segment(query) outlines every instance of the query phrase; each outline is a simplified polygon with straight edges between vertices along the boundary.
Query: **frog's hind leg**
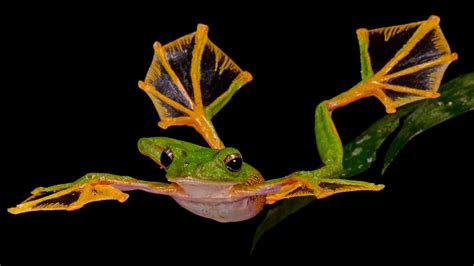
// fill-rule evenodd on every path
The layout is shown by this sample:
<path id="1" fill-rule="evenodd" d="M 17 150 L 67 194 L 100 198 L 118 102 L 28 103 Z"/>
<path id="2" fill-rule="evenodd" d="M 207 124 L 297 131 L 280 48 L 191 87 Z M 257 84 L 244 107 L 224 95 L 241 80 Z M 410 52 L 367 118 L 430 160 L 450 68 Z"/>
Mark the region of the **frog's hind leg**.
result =
<path id="1" fill-rule="evenodd" d="M 340 173 L 343 168 L 343 146 L 331 117 L 330 113 L 327 107 L 326 101 L 318 105 L 316 109 L 315 120 L 315 125 L 316 139 L 318 151 L 324 166 L 315 170 L 309 171 L 298 171 L 286 176 L 282 178 L 269 180 L 264 183 L 250 186 L 243 185 L 234 187 L 234 192 L 241 195 L 250 195 L 254 196 L 265 195 L 266 204 L 271 204 L 277 201 L 288 198 L 307 196 L 314 196 L 319 199 L 327 197 L 338 193 L 356 191 L 380 191 L 385 186 L 362 181 L 345 180 L 336 178 Z"/>
<path id="2" fill-rule="evenodd" d="M 156 42 L 153 47 L 155 52 L 151 65 L 144 81 L 138 83 L 139 88 L 145 91 L 152 101 L 160 117 L 159 126 L 165 129 L 171 126 L 190 126 L 203 136 L 211 148 L 221 149 L 225 147 L 213 125 L 211 119 L 229 102 L 232 97 L 243 85 L 252 80 L 251 74 L 243 70 L 217 46 L 208 39 L 208 29 L 207 25 L 199 24 L 195 32 L 182 37 L 165 45 Z"/>
<path id="3" fill-rule="evenodd" d="M 313 191 L 318 192 L 322 195 L 330 195 L 341 192 L 360 190 L 380 190 L 384 186 L 361 182 L 356 185 L 346 183 L 347 181 L 335 179 L 343 169 L 343 146 L 331 116 L 333 110 L 365 97 L 375 96 L 384 104 L 387 112 L 392 113 L 399 107 L 405 104 L 425 98 L 434 98 L 440 96 L 437 92 L 442 77 L 449 63 L 457 58 L 457 54 L 452 54 L 439 26 L 439 17 L 431 16 L 428 20 L 404 25 L 376 29 L 372 30 L 360 29 L 357 32 L 360 50 L 362 81 L 348 91 L 318 105 L 315 116 L 315 131 L 318 151 L 324 166 L 318 170 L 297 172 L 289 176 L 308 180 L 307 184 L 313 187 Z M 318 185 L 322 178 L 332 178 L 339 185 L 322 187 Z M 368 44 L 374 44 L 373 48 Z M 338 189 L 332 190 L 335 186 Z"/>
<path id="4" fill-rule="evenodd" d="M 443 74 L 450 63 L 457 59 L 457 54 L 451 52 L 450 48 L 439 26 L 439 17 L 431 16 L 428 20 L 414 23 L 370 30 L 364 29 L 357 30 L 360 52 L 362 81 L 348 91 L 337 96 L 327 102 L 328 110 L 333 110 L 365 97 L 375 96 L 383 103 L 388 113 L 394 113 L 398 107 L 419 100 L 427 98 L 435 98 L 439 96 L 438 90 Z"/>
<path id="5" fill-rule="evenodd" d="M 360 49 L 362 81 L 351 89 L 329 100 L 323 102 L 317 106 L 315 116 L 315 127 L 317 147 L 324 166 L 312 171 L 299 171 L 279 179 L 274 179 L 247 189 L 258 195 L 259 193 L 266 194 L 266 203 L 272 203 L 285 198 L 313 195 L 319 198 L 324 198 L 337 193 L 353 191 L 380 191 L 384 186 L 366 182 L 337 179 L 343 168 L 343 146 L 331 117 L 332 111 L 365 97 L 375 96 L 383 103 L 388 113 L 394 113 L 397 107 L 425 98 L 434 98 L 440 96 L 437 92 L 442 77 L 449 63 L 457 58 L 456 54 L 452 53 L 439 27 L 439 17 L 431 16 L 428 20 L 420 22 L 371 30 L 361 29 L 357 31 Z"/>
<path id="6" fill-rule="evenodd" d="M 342 169 L 343 147 L 331 117 L 332 111 L 364 97 L 375 96 L 384 104 L 387 112 L 391 113 L 395 112 L 396 108 L 408 103 L 425 98 L 434 98 L 440 96 L 437 92 L 442 77 L 449 63 L 457 58 L 456 54 L 451 52 L 448 44 L 443 35 L 439 26 L 439 17 L 431 16 L 428 20 L 414 23 L 371 30 L 361 29 L 357 30 L 360 52 L 362 81 L 349 90 L 329 100 L 322 102 L 316 109 L 315 126 L 317 145 L 320 156 L 325 166 L 313 172 L 315 176 L 330 177 L 335 175 Z M 369 44 L 375 44 L 373 50 Z"/>

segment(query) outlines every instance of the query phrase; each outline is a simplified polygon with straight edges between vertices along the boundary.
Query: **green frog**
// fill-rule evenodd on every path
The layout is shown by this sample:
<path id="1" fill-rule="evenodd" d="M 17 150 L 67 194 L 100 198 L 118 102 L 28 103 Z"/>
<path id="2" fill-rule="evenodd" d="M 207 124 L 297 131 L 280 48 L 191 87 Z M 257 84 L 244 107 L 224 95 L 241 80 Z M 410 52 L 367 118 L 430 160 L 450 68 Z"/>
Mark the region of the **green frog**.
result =
<path id="1" fill-rule="evenodd" d="M 137 84 L 151 99 L 161 119 L 158 125 L 164 129 L 170 126 L 190 126 L 202 135 L 210 147 L 205 147 L 179 140 L 163 137 L 142 138 L 138 142 L 139 151 L 150 158 L 166 171 L 167 183 L 140 180 L 132 177 L 101 173 L 89 173 L 75 182 L 33 189 L 31 197 L 15 207 L 7 209 L 12 214 L 44 210 L 76 210 L 91 202 L 105 200 L 126 201 L 129 195 L 125 192 L 135 190 L 170 196 L 182 207 L 197 215 L 221 222 L 235 222 L 250 219 L 256 215 L 268 204 L 292 197 L 312 196 L 321 199 L 341 192 L 360 191 L 380 191 L 384 185 L 338 178 L 343 170 L 343 147 L 331 115 L 334 110 L 365 97 L 375 96 L 383 103 L 388 113 L 394 113 L 398 107 L 422 99 L 439 97 L 437 91 L 444 72 L 449 63 L 457 58 L 457 54 L 451 52 L 439 26 L 439 17 L 431 16 L 428 20 L 402 25 L 369 30 L 365 29 L 357 30 L 360 52 L 362 81 L 349 90 L 329 100 L 324 101 L 317 105 L 315 113 L 315 128 L 317 148 L 324 166 L 315 170 L 294 172 L 281 178 L 266 180 L 259 171 L 245 162 L 242 155 L 237 149 L 225 146 L 218 136 L 211 120 L 243 85 L 252 80 L 252 75 L 240 67 L 208 39 L 208 26 L 199 23 L 196 31 L 163 46 L 157 41 L 154 45 L 154 58 L 144 81 Z"/>

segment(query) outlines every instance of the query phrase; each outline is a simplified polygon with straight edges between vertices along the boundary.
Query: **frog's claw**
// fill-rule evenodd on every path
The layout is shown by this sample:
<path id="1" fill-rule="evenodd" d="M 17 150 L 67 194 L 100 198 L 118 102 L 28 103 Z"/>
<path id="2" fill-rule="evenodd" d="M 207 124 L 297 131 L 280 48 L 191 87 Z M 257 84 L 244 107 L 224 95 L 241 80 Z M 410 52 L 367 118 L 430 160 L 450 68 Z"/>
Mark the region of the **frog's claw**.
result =
<path id="1" fill-rule="evenodd" d="M 154 182 L 141 181 L 130 177 L 107 174 L 91 173 L 72 183 L 62 184 L 49 187 L 40 187 L 33 190 L 30 197 L 15 207 L 7 209 L 9 213 L 16 214 L 27 212 L 45 210 L 66 210 L 70 211 L 79 209 L 88 203 L 96 201 L 109 200 L 116 200 L 120 202 L 124 202 L 128 199 L 129 195 L 121 191 L 135 190 L 138 189 L 153 193 L 162 194 L 170 194 L 176 191 L 175 187 L 171 185 Z"/>
<path id="2" fill-rule="evenodd" d="M 374 96 L 380 100 L 385 106 L 387 113 L 394 113 L 398 107 L 416 101 L 427 98 L 435 98 L 439 96 L 437 92 L 442 78 L 446 69 L 451 62 L 457 59 L 457 54 L 452 52 L 439 26 L 440 18 L 432 15 L 428 20 L 419 22 L 396 26 L 380 28 L 371 30 L 363 29 L 357 30 L 360 50 L 362 81 L 350 90 L 328 101 L 328 107 L 330 111 L 365 97 Z"/>
<path id="3" fill-rule="evenodd" d="M 236 91 L 246 83 L 253 79 L 249 72 L 243 71 L 223 52 L 209 40 L 207 35 L 208 29 L 207 25 L 199 24 L 195 33 L 189 34 L 163 46 L 157 42 L 153 46 L 155 51 L 152 63 L 144 81 L 140 81 L 138 85 L 151 99 L 157 110 L 161 120 L 158 125 L 164 129 L 170 126 L 185 125 L 195 128 L 205 139 L 211 148 L 224 149 L 224 145 L 219 138 L 212 124 L 211 119 L 231 98 Z"/>

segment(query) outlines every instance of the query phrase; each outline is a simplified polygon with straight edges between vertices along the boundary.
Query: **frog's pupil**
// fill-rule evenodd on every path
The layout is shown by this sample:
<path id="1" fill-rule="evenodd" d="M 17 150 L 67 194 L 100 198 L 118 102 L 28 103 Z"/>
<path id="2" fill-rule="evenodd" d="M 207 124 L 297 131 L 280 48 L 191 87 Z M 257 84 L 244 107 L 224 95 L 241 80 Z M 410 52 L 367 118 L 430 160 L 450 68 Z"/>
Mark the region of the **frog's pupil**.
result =
<path id="1" fill-rule="evenodd" d="M 169 166 L 172 162 L 173 158 L 173 154 L 171 150 L 170 149 L 166 149 L 161 153 L 160 160 L 161 163 L 165 168 Z"/>
<path id="2" fill-rule="evenodd" d="M 239 171 L 242 165 L 242 158 L 239 158 L 239 157 L 228 161 L 226 164 L 227 169 L 233 172 Z"/>

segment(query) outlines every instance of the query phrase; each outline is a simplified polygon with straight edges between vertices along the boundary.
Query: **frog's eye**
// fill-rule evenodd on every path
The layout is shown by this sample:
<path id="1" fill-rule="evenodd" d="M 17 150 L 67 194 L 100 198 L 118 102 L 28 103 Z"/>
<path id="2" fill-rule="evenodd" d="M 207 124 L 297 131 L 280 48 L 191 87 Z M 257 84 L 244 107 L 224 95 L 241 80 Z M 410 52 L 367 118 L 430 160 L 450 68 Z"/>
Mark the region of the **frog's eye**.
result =
<path id="1" fill-rule="evenodd" d="M 171 149 L 167 148 L 161 153 L 160 160 L 161 165 L 166 168 L 171 164 L 173 159 L 174 159 L 174 155 Z"/>
<path id="2" fill-rule="evenodd" d="M 227 169 L 232 172 L 236 172 L 240 170 L 242 166 L 242 162 L 243 163 L 241 155 L 237 153 L 233 153 L 228 155 L 227 155 L 224 160 L 224 163 Z"/>

